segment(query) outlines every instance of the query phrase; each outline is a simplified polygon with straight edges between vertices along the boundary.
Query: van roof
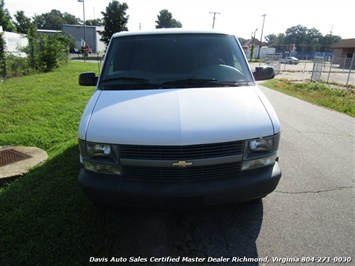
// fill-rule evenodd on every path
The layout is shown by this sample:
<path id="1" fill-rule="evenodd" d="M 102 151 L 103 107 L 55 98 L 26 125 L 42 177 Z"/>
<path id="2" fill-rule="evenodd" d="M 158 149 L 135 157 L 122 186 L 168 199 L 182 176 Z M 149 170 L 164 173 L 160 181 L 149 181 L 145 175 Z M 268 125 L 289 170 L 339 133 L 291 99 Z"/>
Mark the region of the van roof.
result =
<path id="1" fill-rule="evenodd" d="M 124 31 L 118 32 L 113 34 L 112 38 L 127 36 L 149 35 L 155 35 L 174 34 L 203 34 L 230 35 L 230 34 L 223 32 L 211 30 L 191 30 L 179 29 L 175 28 L 173 29 L 169 28 L 171 29 L 157 29 L 149 31 Z"/>

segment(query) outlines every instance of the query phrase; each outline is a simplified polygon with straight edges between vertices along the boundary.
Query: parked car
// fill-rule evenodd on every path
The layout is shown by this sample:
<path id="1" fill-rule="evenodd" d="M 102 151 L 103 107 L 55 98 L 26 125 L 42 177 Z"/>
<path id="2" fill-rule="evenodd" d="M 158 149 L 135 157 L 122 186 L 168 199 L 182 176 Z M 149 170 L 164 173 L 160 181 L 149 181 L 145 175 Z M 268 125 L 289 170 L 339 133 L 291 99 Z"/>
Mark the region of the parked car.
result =
<path id="1" fill-rule="evenodd" d="M 281 59 L 281 63 L 290 64 L 296 64 L 296 66 L 299 62 L 299 59 L 298 59 L 295 57 L 286 57 L 288 58 Z"/>
<path id="2" fill-rule="evenodd" d="M 249 201 L 264 197 L 275 189 L 281 177 L 281 170 L 278 160 L 278 150 L 280 138 L 280 124 L 273 107 L 258 87 L 255 81 L 274 78 L 274 70 L 269 67 L 258 67 L 252 74 L 237 37 L 228 34 L 209 31 L 161 30 L 147 32 L 121 32 L 113 35 L 108 46 L 99 78 L 94 72 L 82 73 L 79 77 L 79 85 L 97 87 L 85 109 L 79 127 L 79 139 L 81 170 L 79 176 L 79 181 L 84 193 L 93 201 L 98 203 L 166 209 L 199 208 L 221 204 Z"/>

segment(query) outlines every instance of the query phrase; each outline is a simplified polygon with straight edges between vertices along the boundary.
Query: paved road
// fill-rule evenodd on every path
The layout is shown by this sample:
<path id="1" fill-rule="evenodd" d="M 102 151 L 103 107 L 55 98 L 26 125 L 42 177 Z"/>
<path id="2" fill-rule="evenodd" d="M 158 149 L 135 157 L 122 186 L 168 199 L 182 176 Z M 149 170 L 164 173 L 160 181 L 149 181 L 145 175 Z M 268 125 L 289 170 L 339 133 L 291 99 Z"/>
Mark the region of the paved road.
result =
<path id="1" fill-rule="evenodd" d="M 319 107 L 265 88 L 263 90 L 274 106 L 282 124 L 282 136 L 280 152 L 280 156 L 283 169 L 283 177 L 275 193 L 264 199 L 263 203 L 264 211 L 263 223 L 257 240 L 258 254 L 262 256 L 270 255 L 277 256 L 354 256 L 355 242 L 354 184 L 355 180 L 355 119 L 345 115 Z"/>
<path id="2" fill-rule="evenodd" d="M 275 107 L 282 124 L 282 132 L 280 158 L 283 171 L 283 177 L 276 191 L 262 200 L 242 205 L 224 207 L 197 213 L 162 213 L 129 211 L 109 216 L 118 225 L 112 236 L 113 246 L 117 240 L 125 244 L 124 249 L 109 255 L 128 257 L 135 256 L 160 258 L 169 256 L 173 257 L 184 256 L 205 258 L 205 263 L 209 257 L 220 258 L 242 258 L 263 258 L 267 256 L 271 265 L 282 265 L 271 261 L 275 257 L 283 258 L 322 257 L 354 256 L 352 259 L 354 264 L 355 237 L 354 194 L 354 145 L 355 119 L 342 114 L 324 109 L 268 89 L 262 88 Z M 250 262 L 242 265 L 264 265 L 264 263 Z M 162 262 L 154 265 L 176 265 Z"/>

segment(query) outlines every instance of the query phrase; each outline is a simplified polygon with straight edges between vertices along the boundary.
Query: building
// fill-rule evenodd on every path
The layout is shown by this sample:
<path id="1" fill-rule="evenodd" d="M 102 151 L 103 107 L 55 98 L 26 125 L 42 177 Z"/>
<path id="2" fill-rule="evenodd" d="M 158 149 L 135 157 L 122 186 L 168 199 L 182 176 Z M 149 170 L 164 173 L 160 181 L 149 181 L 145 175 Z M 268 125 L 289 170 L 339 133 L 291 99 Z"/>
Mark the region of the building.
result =
<path id="1" fill-rule="evenodd" d="M 25 57 L 26 53 L 21 50 L 26 47 L 28 44 L 28 40 L 26 36 L 26 35 L 10 32 L 6 32 L 7 31 L 3 32 L 3 34 L 4 39 L 5 43 L 5 52 L 16 56 Z"/>
<path id="2" fill-rule="evenodd" d="M 57 34 L 62 32 L 59 30 L 53 30 L 41 29 L 37 29 L 37 34 L 44 34 L 50 36 L 55 36 L 53 35 Z"/>
<path id="3" fill-rule="evenodd" d="M 271 54 L 275 54 L 276 49 L 275 48 L 271 48 L 264 46 L 261 47 L 260 54 L 259 51 L 261 45 L 262 45 L 260 41 L 257 39 L 256 38 L 254 42 L 253 59 L 259 58 L 257 57 L 264 59 L 270 55 Z M 252 40 L 248 40 L 242 47 L 247 58 L 250 59 L 251 50 L 252 46 L 253 45 Z"/>
<path id="4" fill-rule="evenodd" d="M 105 28 L 102 26 L 92 26 L 74 25 L 62 25 L 62 32 L 71 35 L 74 39 L 76 48 L 78 49 L 86 45 L 83 45 L 83 40 L 92 50 L 92 52 L 104 52 L 106 48 L 105 43 L 104 44 L 101 40 L 100 42 L 100 36 L 99 31 L 103 30 Z"/>
<path id="5" fill-rule="evenodd" d="M 333 64 L 339 64 L 339 67 L 349 69 L 352 63 L 352 69 L 355 69 L 355 63 L 354 59 L 355 51 L 355 38 L 353 39 L 344 39 L 338 42 L 331 47 L 333 49 L 334 55 Z"/>

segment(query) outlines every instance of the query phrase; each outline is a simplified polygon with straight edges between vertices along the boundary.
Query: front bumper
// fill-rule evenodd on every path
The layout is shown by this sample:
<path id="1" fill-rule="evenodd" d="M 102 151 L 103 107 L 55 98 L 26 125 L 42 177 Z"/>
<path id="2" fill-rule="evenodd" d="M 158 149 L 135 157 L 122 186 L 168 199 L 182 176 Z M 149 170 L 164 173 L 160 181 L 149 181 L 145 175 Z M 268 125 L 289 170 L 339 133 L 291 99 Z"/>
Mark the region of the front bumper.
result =
<path id="1" fill-rule="evenodd" d="M 277 160 L 274 165 L 250 171 L 245 171 L 234 178 L 219 179 L 217 178 L 202 180 L 183 180 L 179 181 L 161 180 L 131 180 L 115 176 L 98 174 L 81 169 L 79 176 L 79 182 L 83 191 L 89 199 L 95 202 L 109 204 L 133 207 L 138 207 L 163 210 L 184 209 L 197 209 L 209 206 L 231 203 L 239 203 L 261 198 L 274 191 L 281 177 L 281 169 Z"/>

